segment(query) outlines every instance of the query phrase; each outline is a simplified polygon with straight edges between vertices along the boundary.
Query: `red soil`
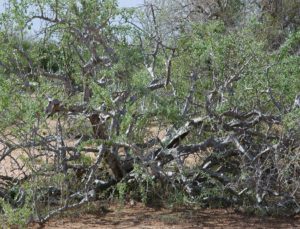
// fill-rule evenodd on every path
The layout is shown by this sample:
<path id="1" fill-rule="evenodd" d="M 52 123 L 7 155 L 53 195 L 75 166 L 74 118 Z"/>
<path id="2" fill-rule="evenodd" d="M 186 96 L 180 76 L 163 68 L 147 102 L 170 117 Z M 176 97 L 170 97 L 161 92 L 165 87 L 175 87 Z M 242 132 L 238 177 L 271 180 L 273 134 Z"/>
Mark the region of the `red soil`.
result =
<path id="1" fill-rule="evenodd" d="M 147 229 L 160 228 L 172 228 L 176 229 L 199 228 L 280 228 L 284 229 L 289 228 L 300 228 L 300 216 L 293 218 L 282 218 L 252 217 L 238 214 L 232 209 L 227 210 L 221 209 L 183 209 L 173 210 L 148 208 L 140 204 L 133 206 L 123 206 L 125 207 L 114 206 L 110 207 L 105 213 L 101 210 L 92 214 L 87 214 L 73 213 L 62 218 L 54 218 L 47 223 L 44 228 L 54 229 L 73 228 L 97 228 L 101 229 L 108 228 L 143 228 Z"/>

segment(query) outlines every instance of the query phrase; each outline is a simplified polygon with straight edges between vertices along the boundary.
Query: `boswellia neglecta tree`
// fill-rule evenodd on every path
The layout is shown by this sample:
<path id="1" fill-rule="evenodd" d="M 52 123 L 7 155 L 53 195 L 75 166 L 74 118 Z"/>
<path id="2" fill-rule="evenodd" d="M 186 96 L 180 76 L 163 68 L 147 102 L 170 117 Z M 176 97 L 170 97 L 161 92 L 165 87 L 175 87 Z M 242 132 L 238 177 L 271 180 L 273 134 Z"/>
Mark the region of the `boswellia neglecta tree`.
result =
<path id="1" fill-rule="evenodd" d="M 225 206 L 240 207 L 266 214 L 295 214 L 299 212 L 300 136 L 300 112 L 297 100 L 300 89 L 299 49 L 300 35 L 297 16 L 293 16 L 292 26 L 276 27 L 281 39 L 275 45 L 269 40 L 270 30 L 266 28 L 271 20 L 265 11 L 259 8 L 251 13 L 245 8 L 247 1 L 227 4 L 225 0 L 194 4 L 192 0 L 180 5 L 176 0 L 172 6 L 166 1 L 148 1 L 139 9 L 121 9 L 115 0 L 49 0 L 28 0 L 20 1 L 10 0 L 0 18 L 0 113 L 1 117 L 0 130 L 0 193 L 4 224 L 25 224 L 31 220 L 42 223 L 65 210 L 78 207 L 90 202 L 118 195 L 122 200 L 133 198 L 146 202 L 161 201 L 180 192 L 188 200 L 203 206 Z M 199 161 L 190 164 L 185 160 L 192 155 L 201 155 Z"/>

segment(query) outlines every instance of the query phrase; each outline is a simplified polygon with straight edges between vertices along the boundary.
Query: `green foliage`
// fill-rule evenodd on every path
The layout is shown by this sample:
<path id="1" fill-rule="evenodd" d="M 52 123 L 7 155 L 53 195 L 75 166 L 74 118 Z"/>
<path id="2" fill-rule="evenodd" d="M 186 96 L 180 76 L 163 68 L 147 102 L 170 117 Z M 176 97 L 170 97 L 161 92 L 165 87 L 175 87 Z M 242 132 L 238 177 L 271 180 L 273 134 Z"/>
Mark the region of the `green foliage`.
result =
<path id="1" fill-rule="evenodd" d="M 171 191 L 170 192 L 168 196 L 167 194 L 167 198 L 166 202 L 169 207 L 174 208 L 184 206 L 192 202 L 192 201 L 188 195 L 186 195 L 186 193 L 182 190 L 176 189 Z"/>
<path id="2" fill-rule="evenodd" d="M 192 20 L 188 23 L 182 18 L 173 25 L 169 25 L 168 7 L 155 11 L 157 25 L 149 12 L 130 9 L 119 9 L 116 0 L 83 0 L 51 1 L 29 0 L 22 1 L 12 0 L 9 8 L 0 17 L 0 136 L 1 144 L 7 142 L 7 147 L 0 146 L 1 156 L 7 151 L 21 149 L 24 154 L 17 158 L 30 172 L 30 183 L 21 183 L 30 191 L 38 193 L 35 197 L 43 202 L 49 186 L 60 187 L 59 207 L 64 205 L 68 194 L 75 190 L 85 191 L 84 183 L 75 171 L 68 169 L 62 173 L 56 160 L 63 146 L 71 147 L 75 144 L 72 136 L 87 135 L 90 140 L 84 140 L 76 146 L 79 151 L 86 147 L 97 147 L 103 144 L 114 153 L 124 149 L 117 146 L 119 142 L 129 145 L 129 154 L 137 160 L 130 174 L 130 182 L 126 182 L 127 176 L 116 185 L 119 200 L 124 203 L 130 194 L 146 204 L 155 199 L 161 199 L 168 196 L 171 203 L 185 204 L 192 200 L 185 191 L 175 185 L 170 187 L 157 179 L 149 171 L 149 165 L 139 161 L 143 156 L 161 146 L 158 142 L 155 147 L 140 148 L 141 155 L 136 156 L 134 148 L 147 141 L 151 134 L 151 128 L 175 126 L 179 127 L 192 117 L 210 117 L 182 143 L 195 144 L 211 138 L 224 138 L 232 135 L 232 130 L 225 133 L 223 125 L 233 119 L 221 115 L 228 110 L 246 113 L 256 110 L 279 117 L 283 120 L 282 134 L 299 134 L 299 109 L 292 109 L 293 100 L 300 90 L 300 58 L 299 54 L 300 32 L 295 22 L 287 21 L 286 29 L 283 21 L 292 18 L 297 23 L 296 9 L 298 4 L 293 0 L 284 1 L 282 10 L 277 14 L 266 11 L 245 23 L 240 22 L 244 8 L 244 1 L 216 1 L 223 6 L 213 18 L 203 22 Z M 14 208 L 4 200 L 0 200 L 6 222 L 11 226 L 15 224 L 24 226 L 32 212 L 33 197 L 28 197 L 23 207 Z M 207 175 L 205 186 L 194 198 L 202 204 L 207 200 L 228 196 L 221 183 Z M 73 160 L 70 152 L 66 149 L 66 157 L 63 161 L 70 165 L 82 165 L 86 168 L 94 167 L 94 157 L 82 155 Z M 282 177 L 287 180 L 291 173 L 287 162 L 299 160 L 296 154 L 290 153 L 278 160 L 282 163 Z M 48 103 L 47 96 L 59 100 L 63 108 L 48 118 L 44 111 Z M 266 140 L 267 125 L 258 124 L 254 128 L 257 133 L 251 140 L 259 145 Z M 248 184 L 251 173 L 248 168 L 241 168 L 241 173 L 234 177 L 242 185 Z M 250 199 L 242 203 L 250 209 L 255 201 L 255 190 L 250 190 L 247 194 Z M 165 82 L 169 55 L 174 51 L 169 82 Z M 38 18 L 44 22 L 40 31 L 32 31 L 33 22 Z M 97 138 L 96 133 L 101 126 L 105 129 L 108 139 Z M 89 118 L 95 113 L 102 113 L 98 123 L 92 123 Z M 162 83 L 160 87 L 153 89 L 149 87 L 154 82 Z M 220 199 L 207 205 L 223 206 Z M 136 14 L 144 18 L 133 26 Z M 48 204 L 41 212 L 51 211 L 52 207 Z M 44 160 L 45 155 L 51 157 L 50 162 Z M 62 124 L 62 131 L 58 125 L 58 119 Z M 173 29 L 168 35 L 164 30 Z M 279 137 L 271 143 L 278 143 Z M 286 191 L 291 188 L 286 184 Z M 148 74 L 153 70 L 154 75 Z"/>
<path id="3" fill-rule="evenodd" d="M 117 189 L 119 196 L 119 201 L 123 204 L 125 203 L 127 191 L 127 184 L 122 182 L 121 182 L 117 184 Z"/>
<path id="4" fill-rule="evenodd" d="M 2 224 L 2 226 L 6 225 L 10 227 L 16 226 L 16 225 L 21 228 L 25 228 L 31 215 L 32 215 L 32 208 L 31 210 L 30 206 L 26 206 L 26 205 L 20 208 L 15 208 L 17 209 L 12 208 L 11 205 L 6 202 L 2 199 L 0 199 L 0 204 L 2 209 L 4 213 L 4 224 Z"/>
<path id="5" fill-rule="evenodd" d="M 137 191 L 139 192 L 142 202 L 146 204 L 149 200 L 150 194 L 154 191 L 153 188 L 154 182 L 153 184 L 153 179 L 142 167 L 135 163 L 133 172 L 135 180 L 135 181 L 138 185 Z"/>
<path id="6" fill-rule="evenodd" d="M 12 204 L 1 198 L 0 199 L 0 206 L 1 210 L 3 213 L 1 217 L 0 217 L 2 222 L 2 226 L 14 227 L 16 226 L 24 229 L 30 220 L 33 214 L 33 209 L 32 209 L 30 193 L 27 189 L 25 192 L 25 202 L 22 206 L 14 207 Z M 13 187 L 10 191 L 12 201 L 17 201 L 19 197 L 18 192 L 20 191 L 18 187 Z"/>
<path id="7" fill-rule="evenodd" d="M 283 124 L 286 131 L 294 131 L 298 132 L 298 133 L 300 137 L 300 132 L 299 128 L 300 122 L 300 109 L 298 108 L 299 109 L 294 109 L 293 111 L 289 113 L 284 116 Z"/>

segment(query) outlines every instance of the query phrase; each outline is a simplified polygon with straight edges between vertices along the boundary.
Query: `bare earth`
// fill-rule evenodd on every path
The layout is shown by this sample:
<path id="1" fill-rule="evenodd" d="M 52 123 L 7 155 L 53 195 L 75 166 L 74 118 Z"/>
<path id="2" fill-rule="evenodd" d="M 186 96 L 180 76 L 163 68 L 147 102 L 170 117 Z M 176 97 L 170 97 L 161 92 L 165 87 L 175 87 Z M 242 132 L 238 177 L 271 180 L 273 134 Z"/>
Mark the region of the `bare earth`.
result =
<path id="1" fill-rule="evenodd" d="M 300 216 L 293 218 L 263 218 L 247 216 L 235 213 L 233 210 L 215 209 L 195 210 L 183 209 L 173 210 L 148 208 L 140 204 L 133 206 L 122 206 L 124 207 L 115 206 L 108 209 L 105 213 L 100 209 L 98 214 L 84 214 L 76 213 L 63 218 L 55 218 L 46 224 L 44 228 L 52 229 L 77 228 L 82 228 L 86 229 L 91 228 L 97 228 L 101 229 L 108 228 L 119 228 L 123 229 L 132 228 L 145 228 L 143 229 L 166 228 L 182 229 L 193 228 L 271 228 L 280 228 L 284 229 L 289 228 L 300 228 Z M 40 228 L 35 225 L 29 228 Z"/>

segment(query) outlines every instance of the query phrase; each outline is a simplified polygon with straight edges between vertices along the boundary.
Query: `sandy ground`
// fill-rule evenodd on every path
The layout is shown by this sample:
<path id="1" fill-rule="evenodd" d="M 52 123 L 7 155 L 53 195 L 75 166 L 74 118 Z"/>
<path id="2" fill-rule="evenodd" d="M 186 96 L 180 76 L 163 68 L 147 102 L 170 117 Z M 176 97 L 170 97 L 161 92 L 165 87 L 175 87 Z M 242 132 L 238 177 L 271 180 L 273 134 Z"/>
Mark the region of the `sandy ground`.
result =
<path id="1" fill-rule="evenodd" d="M 98 213 L 88 214 L 79 214 L 73 213 L 66 217 L 62 218 L 54 218 L 47 223 L 43 228 L 51 229 L 78 228 L 97 228 L 101 229 L 108 228 L 118 228 L 122 229 L 133 228 L 145 228 L 143 229 L 166 228 L 182 229 L 193 228 L 280 228 L 284 229 L 289 228 L 300 228 L 300 216 L 293 218 L 264 218 L 254 217 L 238 214 L 232 209 L 227 210 L 221 209 L 179 209 L 175 210 L 159 209 L 144 207 L 141 203 L 134 206 L 123 206 L 125 207 L 116 206 L 110 207 L 105 213 L 100 209 Z M 39 228 L 36 224 L 28 228 Z"/>

